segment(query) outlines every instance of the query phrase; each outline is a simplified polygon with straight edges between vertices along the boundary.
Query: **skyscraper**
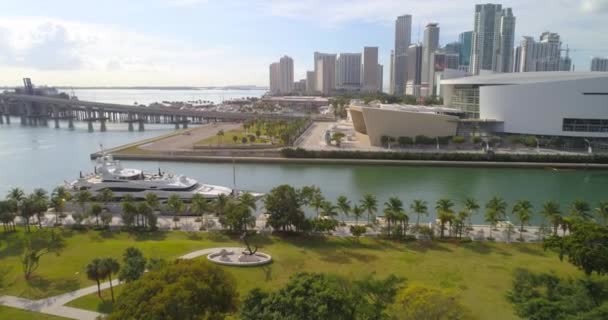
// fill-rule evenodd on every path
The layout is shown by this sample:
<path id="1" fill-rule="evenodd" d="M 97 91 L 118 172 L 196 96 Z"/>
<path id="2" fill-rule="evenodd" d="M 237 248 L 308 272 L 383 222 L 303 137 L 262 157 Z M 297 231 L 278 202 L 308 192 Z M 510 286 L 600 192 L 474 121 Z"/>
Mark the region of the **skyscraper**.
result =
<path id="1" fill-rule="evenodd" d="M 378 65 L 378 81 L 377 79 L 378 85 L 378 90 L 379 92 L 383 92 L 383 65 L 379 64 Z"/>
<path id="2" fill-rule="evenodd" d="M 496 64 L 494 71 L 502 73 L 512 72 L 513 66 L 513 56 L 514 38 L 516 17 L 515 19 L 511 8 L 502 9 L 499 25 L 499 47 L 497 53 Z"/>
<path id="3" fill-rule="evenodd" d="M 608 58 L 594 57 L 591 62 L 591 71 L 596 72 L 608 72 Z"/>
<path id="4" fill-rule="evenodd" d="M 514 72 L 528 72 L 551 71 L 569 71 L 569 66 L 566 57 L 561 57 L 561 43 L 559 33 L 544 32 L 540 38 L 540 42 L 535 41 L 532 37 L 524 37 L 515 51 L 515 59 L 513 69 Z"/>
<path id="5" fill-rule="evenodd" d="M 423 52 L 421 44 L 414 44 L 409 47 L 407 51 L 407 55 L 409 58 L 407 61 L 407 69 L 408 79 L 406 85 L 406 94 L 411 95 L 418 97 L 420 96 L 420 92 L 422 67 L 422 58 Z"/>
<path id="6" fill-rule="evenodd" d="M 308 94 L 312 94 L 316 91 L 315 82 L 315 72 L 313 71 L 307 71 L 306 76 L 306 91 Z"/>
<path id="7" fill-rule="evenodd" d="M 280 92 L 280 66 L 278 62 L 276 62 L 269 65 L 269 78 L 270 90 L 271 94 L 279 94 Z"/>
<path id="8" fill-rule="evenodd" d="M 396 95 L 395 88 L 394 69 L 394 50 L 391 50 L 390 58 L 389 73 L 389 89 L 388 93 L 392 95 Z"/>
<path id="9" fill-rule="evenodd" d="M 364 47 L 363 56 L 363 64 L 362 87 L 362 91 L 369 92 L 378 92 L 380 88 L 379 89 L 378 76 L 378 47 Z"/>
<path id="10" fill-rule="evenodd" d="M 292 58 L 288 56 L 284 56 L 280 58 L 279 63 L 280 76 L 279 79 L 279 89 L 281 94 L 289 94 L 293 92 L 294 76 L 294 63 Z"/>
<path id="11" fill-rule="evenodd" d="M 459 57 L 460 65 L 469 67 L 471 59 L 472 40 L 473 32 L 471 31 L 460 33 L 459 38 L 460 46 Z"/>
<path id="12" fill-rule="evenodd" d="M 315 52 L 315 85 L 316 91 L 324 95 L 329 95 L 335 90 L 336 86 L 336 54 L 324 54 Z"/>
<path id="13" fill-rule="evenodd" d="M 432 56 L 439 47 L 439 36 L 440 30 L 437 23 L 428 23 L 424 31 L 423 46 L 422 69 L 422 86 L 423 90 L 422 95 L 427 96 L 432 95 L 435 79 L 435 70 Z M 423 89 L 427 87 L 427 91 Z"/>
<path id="14" fill-rule="evenodd" d="M 407 71 L 407 51 L 411 43 L 412 15 L 404 15 L 398 17 L 395 23 L 395 41 L 394 54 L 391 60 L 391 82 L 390 87 L 392 88 L 391 93 L 397 95 L 403 95 L 405 92 L 405 86 L 408 78 Z"/>
<path id="15" fill-rule="evenodd" d="M 361 84 L 361 53 L 340 53 L 340 54 L 337 60 L 336 75 L 336 87 L 340 89 L 345 89 L 354 90 L 359 88 Z"/>
<path id="16" fill-rule="evenodd" d="M 474 31 L 473 29 L 470 69 L 471 73 L 476 74 L 485 71 L 503 72 L 500 70 L 511 70 L 513 64 L 508 62 L 512 60 L 515 19 L 510 8 L 503 10 L 501 4 L 482 4 L 475 7 Z"/>

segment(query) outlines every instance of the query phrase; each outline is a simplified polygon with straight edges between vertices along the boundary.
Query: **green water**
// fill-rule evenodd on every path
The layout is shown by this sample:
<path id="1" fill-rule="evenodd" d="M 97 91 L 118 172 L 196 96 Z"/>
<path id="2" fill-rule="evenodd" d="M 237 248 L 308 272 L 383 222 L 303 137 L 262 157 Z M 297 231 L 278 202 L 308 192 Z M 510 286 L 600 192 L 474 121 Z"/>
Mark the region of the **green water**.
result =
<path id="1" fill-rule="evenodd" d="M 563 210 L 575 199 L 583 199 L 595 206 L 599 201 L 608 200 L 608 171 L 590 171 L 582 170 L 560 171 L 536 169 L 452 168 L 417 167 L 344 166 L 338 165 L 236 164 L 236 182 L 239 189 L 266 192 L 279 184 L 289 184 L 299 187 L 307 185 L 318 185 L 328 199 L 333 200 L 343 194 L 353 201 L 358 201 L 366 193 L 376 194 L 381 205 L 391 196 L 398 196 L 408 205 L 415 199 L 427 200 L 431 209 L 438 198 L 451 198 L 460 210 L 463 199 L 473 197 L 482 204 L 494 196 L 502 196 L 511 206 L 517 199 L 527 199 L 533 202 L 537 211 L 544 201 L 553 200 L 560 202 Z M 88 133 L 83 125 L 73 132 L 63 129 L 20 127 L 15 118 L 10 126 L 0 124 L 0 195 L 6 194 L 10 187 L 18 186 L 30 191 L 36 187 L 52 188 L 66 180 L 76 179 L 79 171 L 91 172 L 94 164 L 89 160 L 89 153 L 96 151 L 100 143 L 110 147 L 169 132 L 171 128 L 148 126 L 150 130 L 143 133 L 126 131 L 125 125 L 116 125 L 107 132 Z M 159 162 L 127 162 L 123 165 L 154 171 L 159 167 L 166 171 L 188 175 L 204 183 L 233 186 L 233 168 L 231 164 L 218 164 Z M 484 221 L 480 214 L 474 221 Z"/>

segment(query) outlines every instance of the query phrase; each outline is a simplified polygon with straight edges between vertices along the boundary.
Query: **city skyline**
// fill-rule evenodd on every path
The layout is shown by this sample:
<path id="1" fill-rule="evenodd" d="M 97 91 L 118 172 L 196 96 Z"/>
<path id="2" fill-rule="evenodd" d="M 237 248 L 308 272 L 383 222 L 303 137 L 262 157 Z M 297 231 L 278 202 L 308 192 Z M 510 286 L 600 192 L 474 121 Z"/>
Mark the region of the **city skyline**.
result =
<path id="1" fill-rule="evenodd" d="M 328 1 L 323 10 L 316 10 L 321 1 L 310 0 L 293 3 L 282 1 L 259 1 L 254 4 L 242 1 L 219 3 L 211 1 L 181 0 L 155 0 L 140 4 L 125 4 L 112 0 L 91 9 L 92 4 L 66 0 L 43 3 L 24 1 L 4 1 L 0 6 L 0 71 L 3 75 L 0 85 L 18 85 L 23 76 L 32 77 L 38 84 L 70 85 L 268 85 L 268 65 L 278 57 L 288 55 L 294 59 L 294 80 L 305 79 L 307 70 L 313 70 L 311 55 L 314 51 L 334 53 L 359 52 L 366 46 L 379 47 L 378 64 L 390 67 L 390 51 L 394 49 L 394 23 L 397 16 L 412 14 L 412 43 L 421 42 L 423 27 L 430 22 L 438 22 L 441 28 L 440 46 L 458 40 L 458 34 L 473 29 L 474 5 L 481 1 L 421 1 L 405 5 L 398 1 L 381 0 L 372 4 L 367 1 Z M 608 17 L 608 1 L 601 0 L 581 1 L 561 0 L 560 5 L 548 7 L 541 4 L 518 0 L 494 2 L 512 8 L 517 19 L 514 43 L 519 44 L 523 36 L 536 36 L 546 31 L 559 33 L 563 42 L 572 49 L 571 56 L 577 70 L 588 70 L 593 56 L 608 57 L 608 34 L 588 30 L 602 30 L 602 20 Z M 384 70 L 384 89 L 388 88 L 390 70 Z"/>

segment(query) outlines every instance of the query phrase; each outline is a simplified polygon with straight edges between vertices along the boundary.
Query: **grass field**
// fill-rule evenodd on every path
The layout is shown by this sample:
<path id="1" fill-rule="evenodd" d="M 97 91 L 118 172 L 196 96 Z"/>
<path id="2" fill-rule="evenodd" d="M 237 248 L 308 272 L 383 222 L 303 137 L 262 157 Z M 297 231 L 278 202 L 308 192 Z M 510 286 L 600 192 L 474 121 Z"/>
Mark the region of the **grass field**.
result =
<path id="1" fill-rule="evenodd" d="M 246 134 L 244 128 L 240 128 L 231 130 L 224 132 L 224 136 L 220 137 L 216 135 L 208 137 L 194 144 L 199 146 L 236 145 L 243 145 L 242 140 L 243 136 L 247 138 L 250 135 L 255 135 L 255 130 L 250 130 Z M 262 136 L 259 138 L 256 137 L 256 141 L 252 145 L 266 144 L 270 144 L 270 140 L 267 138 Z M 236 142 L 232 139 L 235 135 L 237 138 Z M 248 143 L 244 145 L 249 145 L 251 143 L 247 142 Z"/>
<path id="2" fill-rule="evenodd" d="M 511 287 L 513 270 L 519 266 L 534 271 L 553 271 L 562 276 L 583 274 L 567 263 L 560 262 L 554 254 L 543 252 L 540 244 L 473 243 L 464 244 L 437 242 L 428 244 L 416 243 L 398 243 L 375 239 L 363 239 L 359 242 L 341 238 L 265 237 L 257 240 L 263 251 L 272 255 L 274 260 L 270 266 L 253 268 L 222 267 L 236 276 L 241 298 L 252 288 L 276 289 L 286 283 L 291 275 L 300 271 L 333 273 L 355 279 L 371 273 L 381 276 L 393 273 L 406 278 L 408 283 L 418 283 L 439 288 L 449 288 L 459 292 L 464 303 L 469 306 L 480 319 L 516 319 L 511 306 L 505 299 L 505 294 Z M 120 251 L 131 244 L 140 247 L 146 254 L 154 256 L 174 257 L 191 250 L 208 247 L 235 244 L 226 238 L 209 239 L 207 235 L 200 239 L 189 239 L 184 233 L 172 233 L 164 236 L 166 241 L 148 239 L 139 241 L 125 234 L 114 237 L 82 244 L 80 249 L 91 253 L 78 264 L 69 261 L 69 265 L 83 265 L 94 256 L 110 255 L 111 250 Z M 104 303 L 94 294 L 73 301 L 67 305 L 97 311 L 106 312 L 111 310 L 110 295 L 108 291 L 103 293 Z M 100 239 L 95 234 L 76 235 L 80 239 L 90 237 Z M 84 285 L 92 283 L 81 278 L 80 283 Z"/>
<path id="3" fill-rule="evenodd" d="M 0 306 L 0 319 L 15 320 L 63 320 L 68 318 L 64 318 L 35 312 L 26 311 L 18 309 L 2 306 Z"/>

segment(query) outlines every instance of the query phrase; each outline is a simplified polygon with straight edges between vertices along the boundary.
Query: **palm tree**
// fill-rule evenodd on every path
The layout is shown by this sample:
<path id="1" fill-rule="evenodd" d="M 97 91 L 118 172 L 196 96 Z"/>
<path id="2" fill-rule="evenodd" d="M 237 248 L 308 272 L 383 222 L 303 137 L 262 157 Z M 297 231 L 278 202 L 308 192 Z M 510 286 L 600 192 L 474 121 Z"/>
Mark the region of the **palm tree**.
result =
<path id="1" fill-rule="evenodd" d="M 10 188 L 8 195 L 7 194 L 7 199 L 11 199 L 19 203 L 20 202 L 25 198 L 25 192 L 20 188 L 12 188 L 11 190 Z"/>
<path id="2" fill-rule="evenodd" d="M 444 238 L 445 224 L 449 222 L 450 224 L 453 220 L 454 216 L 453 208 L 454 204 L 451 200 L 443 198 L 438 200 L 436 204 L 435 208 L 437 212 L 437 217 L 440 222 L 440 226 L 441 238 Z"/>
<path id="3" fill-rule="evenodd" d="M 324 217 L 328 217 L 334 219 L 332 218 L 338 215 L 337 208 L 338 210 L 338 208 L 332 204 L 332 202 L 325 200 L 324 200 L 321 205 L 321 216 Z"/>
<path id="4" fill-rule="evenodd" d="M 390 238 L 391 232 L 391 222 L 397 219 L 402 212 L 403 214 L 403 203 L 399 198 L 395 197 L 391 197 L 384 204 L 385 207 L 383 212 L 387 221 L 388 227 L 388 235 Z"/>
<path id="5" fill-rule="evenodd" d="M 190 208 L 191 212 L 202 217 L 209 209 L 209 204 L 207 200 L 200 194 L 196 193 L 191 199 L 191 203 Z"/>
<path id="6" fill-rule="evenodd" d="M 224 135 L 224 130 L 222 129 L 218 131 L 216 135 L 218 136 L 218 145 L 220 145 L 221 141 L 221 139 Z"/>
<path id="7" fill-rule="evenodd" d="M 102 259 L 101 263 L 106 272 L 106 274 L 108 277 L 110 285 L 112 302 L 116 301 L 115 300 L 114 296 L 112 279 L 112 275 L 118 273 L 120 269 L 120 265 L 116 259 L 109 257 L 107 258 Z"/>
<path id="8" fill-rule="evenodd" d="M 472 226 L 472 216 L 477 213 L 477 212 L 480 208 L 480 206 L 476 200 L 472 198 L 467 198 L 464 203 L 464 207 L 467 212 L 467 215 L 469 219 L 469 225 Z"/>
<path id="9" fill-rule="evenodd" d="M 369 225 L 371 222 L 371 218 L 377 210 L 377 200 L 375 196 L 371 194 L 367 193 L 367 195 L 366 193 L 361 201 L 361 206 L 363 210 L 367 212 L 368 222 Z"/>
<path id="10" fill-rule="evenodd" d="M 86 267 L 86 273 L 88 279 L 96 281 L 97 287 L 98 297 L 101 298 L 100 280 L 104 278 L 108 275 L 108 270 L 104 264 L 102 259 L 98 258 L 94 258 Z"/>
<path id="11" fill-rule="evenodd" d="M 112 190 L 108 188 L 105 188 L 101 190 L 97 196 L 98 201 L 100 201 L 106 209 L 109 202 L 111 202 L 114 198 L 114 194 Z"/>
<path id="12" fill-rule="evenodd" d="M 167 204 L 170 209 L 173 213 L 173 220 L 175 225 L 175 229 L 177 229 L 178 228 L 177 223 L 179 219 L 178 215 L 183 211 L 184 207 L 183 201 L 181 199 L 178 194 L 173 194 L 167 199 Z"/>
<path id="13" fill-rule="evenodd" d="M 121 201 L 122 217 L 123 224 L 128 227 L 131 227 L 137 214 L 137 208 L 135 204 L 134 203 L 134 198 L 129 194 L 127 194 L 127 195 L 123 197 Z"/>
<path id="14" fill-rule="evenodd" d="M 581 219 L 586 220 L 593 218 L 592 217 L 589 213 L 591 210 L 590 204 L 585 201 L 581 200 L 575 200 L 571 205 L 569 208 L 569 214 L 573 217 L 577 219 Z"/>
<path id="15" fill-rule="evenodd" d="M 337 206 L 342 213 L 343 214 L 342 219 L 343 224 L 344 222 L 344 218 L 349 216 L 349 215 L 351 208 L 351 204 L 347 197 L 343 195 L 342 195 L 337 198 Z"/>
<path id="16" fill-rule="evenodd" d="M 46 190 L 40 188 L 36 188 L 31 196 L 34 203 L 34 210 L 37 217 L 39 227 L 42 228 L 42 218 L 44 218 L 45 214 L 48 210 L 48 206 L 49 202 L 48 194 Z"/>
<path id="17" fill-rule="evenodd" d="M 137 206 L 137 225 L 140 226 L 140 219 L 141 221 L 141 226 L 145 227 L 149 218 L 149 216 L 153 214 L 153 210 L 149 205 L 147 202 L 140 202 Z"/>
<path id="18" fill-rule="evenodd" d="M 310 206 L 315 209 L 317 217 L 319 217 L 319 210 L 323 204 L 323 203 L 325 200 L 325 199 L 321 193 L 315 191 L 312 195 L 310 201 Z"/>
<path id="19" fill-rule="evenodd" d="M 244 192 L 246 193 L 241 194 L 238 199 L 240 203 L 244 205 L 252 210 L 257 210 L 257 206 L 255 197 L 250 193 L 248 192 Z"/>
<path id="20" fill-rule="evenodd" d="M 157 195 L 154 193 L 147 193 L 145 197 L 145 202 L 154 210 L 158 210 L 159 206 L 160 206 L 160 202 Z"/>
<path id="21" fill-rule="evenodd" d="M 553 234 L 557 236 L 557 230 L 562 222 L 562 218 L 559 206 L 559 204 L 553 201 L 549 201 L 543 204 L 541 214 L 550 221 L 553 226 Z"/>
<path id="22" fill-rule="evenodd" d="M 494 196 L 486 205 L 486 210 L 485 219 L 490 225 L 490 238 L 492 238 L 492 232 L 496 227 L 499 221 L 505 217 L 507 205 L 505 201 L 502 198 Z"/>
<path id="23" fill-rule="evenodd" d="M 357 205 L 355 205 L 352 207 L 352 211 L 354 218 L 355 216 L 356 225 L 358 225 L 358 221 L 361 216 L 363 215 L 364 211 L 365 210 L 361 207 Z"/>
<path id="24" fill-rule="evenodd" d="M 513 213 L 516 217 L 520 223 L 520 240 L 523 241 L 523 237 L 524 225 L 530 222 L 533 206 L 530 201 L 526 200 L 517 201 L 512 210 Z"/>
<path id="25" fill-rule="evenodd" d="M 51 197 L 51 202 L 55 210 L 56 214 L 56 224 L 60 224 L 60 217 L 63 217 L 63 212 L 65 208 L 65 203 L 71 200 L 72 196 L 70 192 L 68 192 L 66 188 L 61 185 L 53 190 Z"/>
<path id="26" fill-rule="evenodd" d="M 85 215 L 85 204 L 88 202 L 92 199 L 92 194 L 87 190 L 81 190 L 77 192 L 75 196 L 75 200 L 79 205 L 81 209 L 81 214 Z"/>
<path id="27" fill-rule="evenodd" d="M 103 210 L 103 208 L 97 203 L 95 203 L 91 206 L 90 211 L 92 216 L 93 215 L 96 219 L 96 226 L 99 226 L 99 217 L 101 214 Z"/>
<path id="28" fill-rule="evenodd" d="M 216 216 L 221 217 L 224 213 L 225 209 L 230 199 L 227 195 L 223 194 L 219 194 L 215 201 L 213 205 L 215 210 Z"/>
<path id="29" fill-rule="evenodd" d="M 414 201 L 410 206 L 411 210 L 417 215 L 416 225 L 417 227 L 419 226 L 420 216 L 423 215 L 428 216 L 428 209 L 427 202 L 422 200 L 414 200 Z"/>
<path id="30" fill-rule="evenodd" d="M 594 210 L 596 211 L 598 216 L 602 218 L 603 220 L 604 225 L 608 225 L 608 201 L 604 201 L 599 203 L 597 208 Z"/>
<path id="31" fill-rule="evenodd" d="M 0 201 L 0 220 L 3 224 L 4 230 L 5 232 L 10 231 L 15 231 L 14 221 L 16 216 L 14 212 L 13 204 L 14 206 L 14 200 L 7 200 L 3 201 Z"/>

